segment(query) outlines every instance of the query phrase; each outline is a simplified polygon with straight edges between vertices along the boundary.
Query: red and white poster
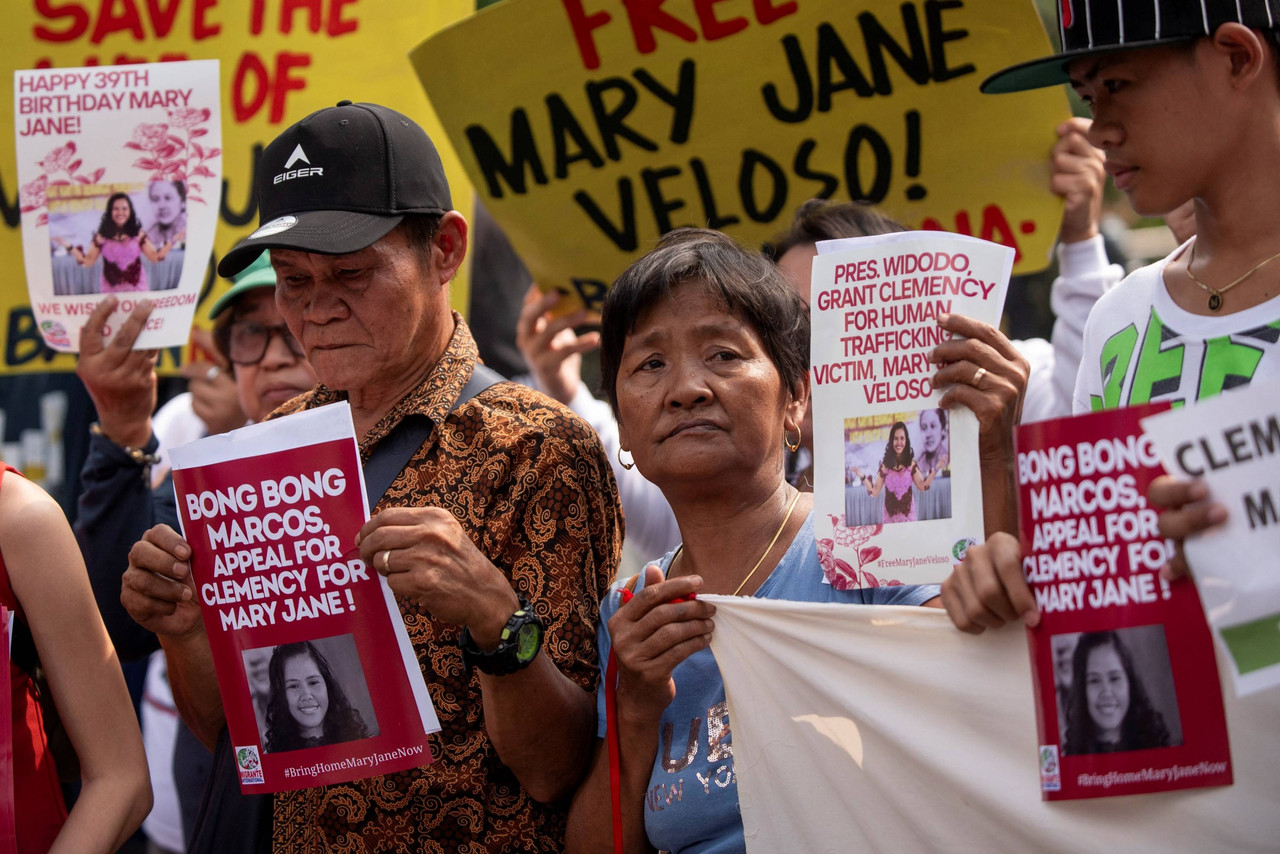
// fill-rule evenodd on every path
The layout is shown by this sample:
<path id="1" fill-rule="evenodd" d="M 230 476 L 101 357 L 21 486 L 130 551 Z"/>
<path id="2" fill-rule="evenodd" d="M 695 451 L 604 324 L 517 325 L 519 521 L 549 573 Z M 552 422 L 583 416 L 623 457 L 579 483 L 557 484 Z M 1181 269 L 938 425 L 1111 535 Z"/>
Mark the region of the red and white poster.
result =
<path id="1" fill-rule="evenodd" d="M 1041 615 L 1039 626 L 1028 630 L 1038 729 L 1038 759 L 1044 800 L 1091 798 L 1230 784 L 1234 778 L 1213 641 L 1193 581 L 1167 583 L 1158 576 L 1173 547 L 1157 533 L 1157 511 L 1146 503 L 1149 482 L 1165 472 L 1151 438 L 1142 433 L 1141 419 L 1168 407 L 1153 404 L 1019 426 L 1016 439 L 1023 569 Z"/>
<path id="2" fill-rule="evenodd" d="M 440 728 L 393 594 L 383 578 L 362 562 L 353 540 L 368 516 L 362 472 L 348 404 L 339 403 L 213 436 L 172 450 L 174 482 L 183 534 L 193 549 L 191 567 L 214 660 L 243 792 L 258 793 L 311 787 L 385 774 L 430 763 L 427 734 Z"/>
<path id="3" fill-rule="evenodd" d="M 815 527 L 825 579 L 841 589 L 942 581 L 970 545 L 984 535 L 976 417 L 964 406 L 943 410 L 938 405 L 945 390 L 932 388 L 932 377 L 938 366 L 928 359 L 932 349 L 952 336 L 937 323 L 941 314 L 957 314 L 998 326 L 1015 252 L 1007 247 L 970 237 L 939 232 L 906 232 L 820 242 L 812 270 L 811 387 L 814 413 Z"/>
<path id="4" fill-rule="evenodd" d="M 31 304 L 44 344 L 61 352 L 79 352 L 79 328 L 107 294 L 116 294 L 121 301 L 108 326 L 116 326 L 140 299 L 150 299 L 155 307 L 136 344 L 140 350 L 185 344 L 212 250 L 222 191 L 221 116 L 216 59 L 121 66 L 19 70 L 14 73 L 15 130 L 24 259 Z"/>

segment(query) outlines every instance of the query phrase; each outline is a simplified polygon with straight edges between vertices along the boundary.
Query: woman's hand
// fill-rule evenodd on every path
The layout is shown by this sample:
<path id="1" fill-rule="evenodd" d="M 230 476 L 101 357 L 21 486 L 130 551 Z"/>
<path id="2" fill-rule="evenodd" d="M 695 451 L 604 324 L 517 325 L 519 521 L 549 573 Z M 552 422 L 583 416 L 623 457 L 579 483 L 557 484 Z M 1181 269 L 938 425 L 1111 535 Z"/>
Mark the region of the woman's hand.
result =
<path id="1" fill-rule="evenodd" d="M 1162 577 L 1169 581 L 1191 574 L 1183 548 L 1185 539 L 1222 524 L 1227 520 L 1227 510 L 1223 505 L 1209 501 L 1208 487 L 1201 480 L 1181 480 L 1164 474 L 1150 484 L 1148 498 L 1153 505 L 1165 508 L 1158 518 L 1158 528 L 1161 536 L 1175 541 L 1175 554 L 1161 570 Z"/>
<path id="2" fill-rule="evenodd" d="M 977 635 L 988 628 L 997 628 L 1021 618 L 1030 628 L 1038 625 L 1040 616 L 1021 567 L 1021 553 L 1019 541 L 1009 533 L 996 532 L 983 544 L 971 545 L 967 550 L 964 562 L 954 568 L 951 576 L 942 583 L 941 602 L 958 629 Z"/>
<path id="3" fill-rule="evenodd" d="M 939 315 L 937 324 L 957 337 L 939 344 L 930 355 L 930 360 L 940 366 L 933 379 L 933 387 L 947 389 L 939 403 L 942 408 L 951 409 L 958 405 L 966 406 L 977 416 L 980 427 L 980 454 L 1012 459 L 1012 433 L 1020 418 L 1023 397 L 1030 372 L 1029 365 L 1000 331 L 991 326 L 957 314 Z"/>
<path id="4" fill-rule="evenodd" d="M 675 697 L 675 685 L 672 674 L 677 665 L 693 654 L 709 646 L 713 627 L 714 606 L 700 600 L 677 602 L 672 600 L 687 598 L 703 585 L 700 576 L 684 576 L 664 581 L 661 569 L 654 565 L 645 567 L 645 585 L 630 601 L 623 604 L 608 622 L 613 650 L 618 662 L 619 714 L 638 712 L 650 716 L 656 721 Z"/>
<path id="5" fill-rule="evenodd" d="M 188 390 L 192 396 L 192 408 L 212 436 L 245 426 L 248 419 L 241 406 L 236 383 L 231 367 L 219 353 L 213 343 L 212 335 L 206 330 L 197 328 L 192 330 L 192 349 L 193 359 L 182 366 L 181 373 L 188 381 Z"/>
<path id="6" fill-rule="evenodd" d="M 934 388 L 947 388 L 938 405 L 949 410 L 961 404 L 975 413 L 979 423 L 979 463 L 981 471 L 985 533 L 989 536 L 996 531 L 1017 532 L 1016 484 L 1014 470 L 1013 430 L 1020 420 L 1022 403 L 1030 371 L 1029 365 L 1004 335 L 992 326 L 955 314 L 945 314 L 938 317 L 939 325 L 957 337 L 938 345 L 930 355 L 930 360 L 941 365 L 933 379 Z"/>

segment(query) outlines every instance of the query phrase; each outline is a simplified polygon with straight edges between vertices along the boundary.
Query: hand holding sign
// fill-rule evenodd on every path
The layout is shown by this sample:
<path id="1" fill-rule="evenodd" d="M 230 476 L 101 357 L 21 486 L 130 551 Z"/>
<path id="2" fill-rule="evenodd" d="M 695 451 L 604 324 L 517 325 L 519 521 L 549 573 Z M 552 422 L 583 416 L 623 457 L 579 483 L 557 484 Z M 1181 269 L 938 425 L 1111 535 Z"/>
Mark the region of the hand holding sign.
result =
<path id="1" fill-rule="evenodd" d="M 110 335 L 108 320 L 121 302 L 117 296 L 109 296 L 97 305 L 80 331 L 81 350 L 77 365 L 77 373 L 93 400 L 104 436 L 120 445 L 140 449 L 151 437 L 150 415 L 156 404 L 155 350 L 132 350 L 133 346 L 148 320 L 152 309 L 150 300 L 139 300 L 122 322 L 118 331 L 107 345 L 106 340 Z"/>
<path id="2" fill-rule="evenodd" d="M 508 579 L 477 548 L 451 514 L 438 507 L 393 507 L 380 512 L 362 527 L 356 538 L 362 559 L 384 576 L 395 594 L 422 603 L 434 617 L 456 625 L 468 627 L 478 646 L 483 649 L 495 648 L 508 618 L 520 607 L 519 600 Z"/>
<path id="3" fill-rule="evenodd" d="M 1183 548 L 1183 540 L 1224 523 L 1227 519 L 1227 509 L 1219 503 L 1208 502 L 1209 492 L 1204 483 L 1198 480 L 1182 480 L 1166 475 L 1153 480 L 1147 497 L 1153 505 L 1165 508 L 1158 521 L 1161 536 L 1174 541 L 1175 552 L 1161 572 L 1163 579 L 1172 580 L 1191 574 Z"/>
<path id="4" fill-rule="evenodd" d="M 151 529 L 130 549 L 129 566 L 122 579 L 121 603 L 137 623 L 158 635 L 177 638 L 201 631 L 203 626 L 189 564 L 192 548 L 179 534 L 167 525 L 157 525 Z"/>
<path id="5" fill-rule="evenodd" d="M 962 564 L 956 566 L 952 574 L 942 585 L 942 603 L 956 627 L 971 634 L 979 634 L 987 628 L 997 628 L 1022 618 L 1030 628 L 1038 624 L 1040 615 L 1021 568 L 1021 551 L 1017 538 L 1003 531 L 993 534 L 986 543 L 969 546 Z"/>
<path id="6" fill-rule="evenodd" d="M 1022 402 L 1030 372 L 1029 364 L 998 329 L 989 324 L 956 314 L 945 314 L 938 317 L 938 324 L 955 337 L 936 345 L 929 359 L 940 366 L 933 379 L 934 388 L 947 388 L 939 404 L 946 410 L 962 404 L 974 413 L 979 423 L 979 447 L 982 458 L 998 455 L 1007 461 L 1012 450 L 1013 429 L 1020 419 Z"/>
<path id="7" fill-rule="evenodd" d="M 540 292 L 535 283 L 526 294 L 516 329 L 516 342 L 531 371 L 546 394 L 567 405 L 576 395 L 581 385 L 581 355 L 599 346 L 600 336 L 598 332 L 576 333 L 573 328 L 588 321 L 588 313 L 581 310 L 557 317 L 552 310 L 565 301 L 560 291 Z"/>

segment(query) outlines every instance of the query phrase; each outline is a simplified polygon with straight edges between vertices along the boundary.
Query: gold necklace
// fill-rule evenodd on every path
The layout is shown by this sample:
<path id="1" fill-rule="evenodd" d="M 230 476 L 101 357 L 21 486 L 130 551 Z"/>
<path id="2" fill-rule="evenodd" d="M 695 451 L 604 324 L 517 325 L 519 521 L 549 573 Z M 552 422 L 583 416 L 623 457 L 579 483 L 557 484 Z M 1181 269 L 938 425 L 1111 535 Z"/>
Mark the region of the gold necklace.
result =
<path id="1" fill-rule="evenodd" d="M 738 585 L 731 595 L 736 596 L 741 592 L 776 544 L 792 514 L 795 506 L 801 493 L 798 489 L 790 502 L 781 524 L 763 553 L 752 568 Z M 674 567 L 676 560 L 681 554 L 683 550 L 683 543 L 680 543 L 668 567 Z"/>
<path id="2" fill-rule="evenodd" d="M 1202 289 L 1209 294 L 1208 307 L 1210 311 L 1217 312 L 1222 306 L 1222 295 L 1245 280 L 1262 267 L 1280 256 L 1280 251 L 1257 264 L 1235 280 L 1220 288 L 1213 288 L 1200 281 L 1191 270 L 1191 266 L 1194 262 L 1197 239 L 1192 244 L 1186 269 L 1187 274 L 1192 281 Z"/>

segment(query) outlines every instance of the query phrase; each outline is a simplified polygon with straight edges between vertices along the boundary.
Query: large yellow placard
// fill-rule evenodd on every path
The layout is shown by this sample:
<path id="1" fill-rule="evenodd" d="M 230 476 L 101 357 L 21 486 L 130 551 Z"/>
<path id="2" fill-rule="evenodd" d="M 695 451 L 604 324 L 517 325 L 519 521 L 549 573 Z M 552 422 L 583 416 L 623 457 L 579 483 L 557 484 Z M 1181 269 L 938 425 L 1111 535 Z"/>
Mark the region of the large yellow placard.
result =
<path id="1" fill-rule="evenodd" d="M 315 110 L 345 98 L 386 104 L 419 120 L 437 142 L 454 188 L 455 205 L 464 210 L 471 190 L 414 76 L 406 54 L 424 37 L 466 16 L 476 7 L 472 0 L 26 0 L 6 3 L 4 27 L 0 28 L 1 70 L 192 59 L 219 59 L 221 68 L 224 182 L 214 254 L 219 257 L 257 224 L 257 206 L 252 191 L 252 174 L 263 146 L 288 125 Z M 0 277 L 0 372 L 73 370 L 75 356 L 57 355 L 43 346 L 29 308 L 18 229 L 20 199 L 15 170 L 12 73 L 0 87 L 0 251 L 9 261 Z M 196 319 L 202 318 L 227 285 L 209 269 Z M 452 300 L 457 307 L 467 306 L 466 281 L 455 283 Z M 174 351 L 162 353 L 162 367 L 172 367 L 179 355 Z"/>
<path id="2" fill-rule="evenodd" d="M 597 309 L 609 281 L 674 226 L 719 227 L 747 245 L 759 245 L 787 225 L 796 207 L 810 197 L 869 199 L 907 225 L 956 231 L 1009 244 L 1018 250 L 1017 273 L 1045 267 L 1062 206 L 1048 191 L 1048 156 L 1058 124 L 1069 116 L 1065 94 L 1060 89 L 997 97 L 980 95 L 977 84 L 995 69 L 1052 51 L 1033 3 L 1020 0 L 509 0 L 437 34 L 413 52 L 414 65 L 478 192 L 543 287 L 558 287 Z"/>

